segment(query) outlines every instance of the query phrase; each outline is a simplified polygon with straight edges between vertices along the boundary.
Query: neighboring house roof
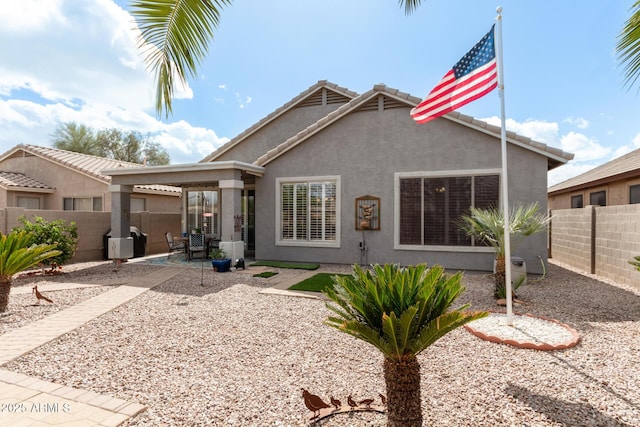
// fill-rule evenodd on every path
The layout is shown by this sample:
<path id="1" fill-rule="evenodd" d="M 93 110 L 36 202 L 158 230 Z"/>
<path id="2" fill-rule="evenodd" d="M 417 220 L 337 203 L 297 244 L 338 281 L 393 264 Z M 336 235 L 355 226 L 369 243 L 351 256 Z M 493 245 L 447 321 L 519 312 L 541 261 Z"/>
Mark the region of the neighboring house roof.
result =
<path id="1" fill-rule="evenodd" d="M 223 154 L 279 117 L 288 111 L 299 106 L 314 105 L 321 105 L 322 101 L 322 88 L 328 89 L 328 100 L 330 103 L 337 102 L 347 102 L 352 99 L 357 97 L 359 94 L 325 80 L 321 80 L 316 83 L 253 125 L 226 143 L 199 162 L 213 162 Z"/>
<path id="2" fill-rule="evenodd" d="M 29 177 L 22 173 L 0 171 L 0 187 L 13 190 L 25 190 L 29 191 L 38 190 L 42 192 L 51 192 L 55 189 L 48 185 Z"/>
<path id="3" fill-rule="evenodd" d="M 141 168 L 145 167 L 144 165 L 79 153 L 48 147 L 20 144 L 9 150 L 0 156 L 0 162 L 10 157 L 37 156 L 107 184 L 111 182 L 111 177 L 101 172 L 106 169 L 131 168 Z M 164 193 L 180 193 L 181 189 L 177 187 L 158 185 L 136 185 L 136 189 Z"/>
<path id="4" fill-rule="evenodd" d="M 313 135 L 350 113 L 359 110 L 378 109 L 381 101 L 385 108 L 402 107 L 413 107 L 419 104 L 422 99 L 378 83 L 370 90 L 358 96 L 285 141 L 258 158 L 254 163 L 260 166 L 264 166 Z M 507 142 L 538 153 L 548 158 L 548 171 L 565 163 L 573 158 L 573 154 L 546 145 L 510 131 L 506 131 Z M 491 125 L 487 123 L 457 112 L 447 113 L 442 117 L 481 132 L 494 136 L 500 140 L 501 127 Z"/>
<path id="5" fill-rule="evenodd" d="M 550 187 L 548 191 L 549 194 L 576 190 L 594 186 L 620 179 L 624 179 L 630 177 L 640 177 L 640 148 L 625 155 L 610 161 L 575 177 L 569 179 Z"/>

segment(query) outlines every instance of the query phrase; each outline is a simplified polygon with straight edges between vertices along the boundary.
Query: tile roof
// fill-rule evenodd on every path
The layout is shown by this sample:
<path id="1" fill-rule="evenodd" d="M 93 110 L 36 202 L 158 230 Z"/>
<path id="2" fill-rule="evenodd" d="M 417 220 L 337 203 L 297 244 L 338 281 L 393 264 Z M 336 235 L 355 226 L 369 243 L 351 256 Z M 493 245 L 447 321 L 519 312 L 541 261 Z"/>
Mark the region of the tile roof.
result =
<path id="1" fill-rule="evenodd" d="M 10 172 L 4 171 L 0 171 L 0 186 L 6 188 L 10 187 L 23 188 L 29 188 L 47 190 L 53 190 L 53 188 L 48 185 L 29 177 L 22 173 Z"/>
<path id="2" fill-rule="evenodd" d="M 548 194 L 575 190 L 582 188 L 599 184 L 606 181 L 611 181 L 617 178 L 623 178 L 629 175 L 640 176 L 640 148 L 601 165 L 579 175 L 549 187 Z"/>
<path id="3" fill-rule="evenodd" d="M 422 99 L 389 87 L 383 84 L 377 84 L 370 90 L 354 98 L 349 102 L 341 106 L 305 129 L 285 141 L 256 160 L 255 165 L 264 166 L 285 152 L 302 142 L 308 137 L 316 133 L 345 115 L 363 106 L 373 98 L 380 94 L 385 95 L 410 107 L 418 105 Z M 506 135 L 509 142 L 546 156 L 549 160 L 548 168 L 552 169 L 563 164 L 572 159 L 574 155 L 533 140 L 507 130 Z M 443 118 L 480 130 L 500 139 L 501 128 L 457 112 L 447 113 Z"/>
<path id="4" fill-rule="evenodd" d="M 263 118 L 259 121 L 220 147 L 215 151 L 199 162 L 211 162 L 230 149 L 238 144 L 249 136 L 253 134 L 275 119 L 304 101 L 309 97 L 321 89 L 324 88 L 350 99 L 356 98 L 359 94 L 337 85 L 326 80 L 319 80 L 319 81 L 274 111 Z"/>
<path id="5" fill-rule="evenodd" d="M 25 144 L 21 144 L 14 147 L 0 156 L 0 161 L 4 159 L 15 155 L 22 151 L 29 154 L 37 156 L 71 169 L 75 171 L 98 180 L 106 184 L 111 182 L 110 176 L 102 174 L 102 171 L 106 169 L 129 168 L 141 168 L 146 166 L 140 164 L 111 159 L 47 147 Z M 180 193 L 181 189 L 176 187 L 157 185 L 135 185 L 136 188 L 172 193 Z"/>

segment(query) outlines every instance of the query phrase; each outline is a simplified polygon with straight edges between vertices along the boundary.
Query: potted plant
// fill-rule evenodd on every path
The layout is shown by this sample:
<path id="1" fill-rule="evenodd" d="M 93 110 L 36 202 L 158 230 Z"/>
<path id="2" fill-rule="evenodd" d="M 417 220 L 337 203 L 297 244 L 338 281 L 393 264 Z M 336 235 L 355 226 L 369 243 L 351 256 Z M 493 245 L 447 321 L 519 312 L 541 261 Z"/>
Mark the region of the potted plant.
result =
<path id="1" fill-rule="evenodd" d="M 212 261 L 212 266 L 215 271 L 220 272 L 226 272 L 230 270 L 231 264 L 231 259 L 227 257 L 226 253 L 223 249 L 217 248 L 211 253 Z"/>

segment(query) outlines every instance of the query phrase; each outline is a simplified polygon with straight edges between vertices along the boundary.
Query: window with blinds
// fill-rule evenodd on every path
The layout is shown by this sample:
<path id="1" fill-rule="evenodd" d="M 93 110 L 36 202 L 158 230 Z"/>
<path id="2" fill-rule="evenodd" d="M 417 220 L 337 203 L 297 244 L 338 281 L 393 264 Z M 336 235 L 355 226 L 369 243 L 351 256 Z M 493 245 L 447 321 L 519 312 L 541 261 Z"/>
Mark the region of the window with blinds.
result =
<path id="1" fill-rule="evenodd" d="M 337 196 L 337 180 L 321 180 L 317 181 L 309 179 L 308 181 L 285 182 L 281 180 L 279 184 L 279 223 L 278 240 L 282 243 L 323 243 L 327 242 L 336 243 L 338 239 L 337 234 L 338 205 Z"/>
<path id="2" fill-rule="evenodd" d="M 475 176 L 430 177 L 415 177 L 399 178 L 399 243 L 405 245 L 474 246 L 474 242 L 459 227 L 461 215 L 467 214 L 471 206 L 484 209 L 498 206 L 499 200 L 499 175 L 479 175 Z"/>

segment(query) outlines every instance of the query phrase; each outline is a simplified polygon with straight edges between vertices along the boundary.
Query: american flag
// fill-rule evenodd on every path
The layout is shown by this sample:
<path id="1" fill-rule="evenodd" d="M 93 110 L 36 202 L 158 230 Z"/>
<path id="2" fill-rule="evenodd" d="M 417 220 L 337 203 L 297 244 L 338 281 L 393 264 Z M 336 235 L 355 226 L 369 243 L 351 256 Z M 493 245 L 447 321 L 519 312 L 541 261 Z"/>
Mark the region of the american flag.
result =
<path id="1" fill-rule="evenodd" d="M 465 54 L 441 80 L 421 103 L 411 110 L 411 115 L 416 122 L 422 124 L 455 110 L 487 94 L 497 87 L 498 82 L 494 38 L 494 25 L 491 29 L 469 52 Z"/>

